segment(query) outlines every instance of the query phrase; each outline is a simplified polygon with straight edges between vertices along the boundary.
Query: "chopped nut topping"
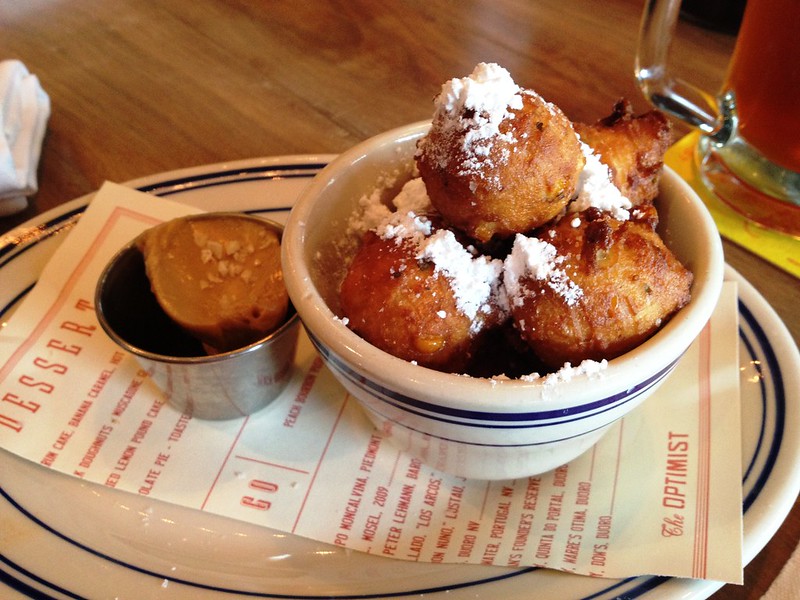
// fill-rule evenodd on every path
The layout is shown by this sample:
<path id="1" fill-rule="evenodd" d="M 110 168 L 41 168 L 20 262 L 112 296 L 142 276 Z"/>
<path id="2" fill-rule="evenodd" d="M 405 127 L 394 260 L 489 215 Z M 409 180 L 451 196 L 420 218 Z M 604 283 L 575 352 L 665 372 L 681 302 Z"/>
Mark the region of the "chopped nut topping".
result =
<path id="1" fill-rule="evenodd" d="M 251 242 L 244 245 L 238 240 L 217 241 L 209 239 L 208 235 L 200 232 L 194 232 L 194 241 L 200 248 L 200 257 L 203 264 L 210 267 L 207 280 L 201 281 L 200 285 L 203 290 L 207 289 L 214 284 L 222 283 L 224 278 L 240 276 L 247 284 L 253 280 L 252 269 L 246 268 L 244 264 L 249 257 L 256 252 L 256 248 Z M 267 248 L 272 244 L 274 240 L 266 239 L 259 246 L 259 250 Z M 253 267 L 259 267 L 263 264 L 259 257 L 253 260 Z M 259 237 L 264 238 L 266 234 L 260 232 Z"/>
<path id="2" fill-rule="evenodd" d="M 147 272 L 154 293 L 167 314 L 188 331 L 216 351 L 224 351 L 251 343 L 278 327 L 288 311 L 288 296 L 281 282 L 280 259 L 280 239 L 276 232 L 255 220 L 236 216 L 222 215 L 215 217 L 192 216 L 173 220 L 151 229 L 138 242 L 144 255 Z"/>

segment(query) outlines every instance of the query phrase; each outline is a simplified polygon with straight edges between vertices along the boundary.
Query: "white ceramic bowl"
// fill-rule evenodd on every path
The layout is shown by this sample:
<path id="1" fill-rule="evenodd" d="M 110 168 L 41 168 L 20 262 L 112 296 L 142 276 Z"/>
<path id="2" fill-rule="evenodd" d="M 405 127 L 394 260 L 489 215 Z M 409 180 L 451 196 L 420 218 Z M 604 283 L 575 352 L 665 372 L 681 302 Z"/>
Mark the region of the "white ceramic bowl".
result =
<path id="1" fill-rule="evenodd" d="M 286 225 L 283 240 L 283 265 L 287 289 L 308 333 L 334 375 L 363 406 L 373 423 L 395 444 L 433 467 L 468 478 L 505 479 L 539 474 L 566 463 L 593 446 L 613 423 L 640 404 L 666 377 L 707 322 L 717 302 L 722 284 L 724 263 L 719 234 L 705 207 L 690 187 L 667 168 L 663 174 L 657 207 L 660 215 L 659 231 L 667 244 L 694 275 L 691 301 L 654 336 L 636 349 L 611 361 L 600 377 L 580 376 L 554 386 L 534 381 L 478 379 L 439 372 L 406 362 L 372 346 L 337 320 L 338 288 L 347 254 L 354 246 L 345 239 L 348 221 L 361 198 L 387 179 L 407 180 L 411 175 L 416 141 L 427 132 L 429 123 L 417 123 L 381 134 L 358 145 L 338 157 L 313 180 L 297 202 Z"/>

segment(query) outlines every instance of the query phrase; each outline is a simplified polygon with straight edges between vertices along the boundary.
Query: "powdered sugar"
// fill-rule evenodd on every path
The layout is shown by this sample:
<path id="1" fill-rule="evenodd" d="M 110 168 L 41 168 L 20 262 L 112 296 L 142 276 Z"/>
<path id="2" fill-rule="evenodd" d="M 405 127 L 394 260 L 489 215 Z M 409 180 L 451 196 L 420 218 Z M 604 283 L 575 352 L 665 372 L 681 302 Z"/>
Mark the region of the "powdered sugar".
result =
<path id="1" fill-rule="evenodd" d="M 379 202 L 380 194 L 374 193 L 362 199 L 362 209 L 370 218 L 353 219 L 350 223 L 359 223 L 363 226 L 371 222 L 372 217 L 382 216 L 379 222 L 371 228 L 381 239 L 392 240 L 397 244 L 411 243 L 415 249 L 415 258 L 430 261 L 434 266 L 434 273 L 447 277 L 458 309 L 472 321 L 475 329 L 480 328 L 483 321 L 475 319 L 479 312 L 489 313 L 492 306 L 503 309 L 507 305 L 501 283 L 502 260 L 476 255 L 474 247 L 466 247 L 457 240 L 453 232 L 447 229 L 434 230 L 432 222 L 427 216 L 415 211 L 430 211 L 430 203 L 422 179 L 416 178 L 407 182 L 393 202 L 399 209 L 391 213 L 382 203 L 380 208 L 369 207 L 369 202 Z"/>
<path id="2" fill-rule="evenodd" d="M 522 90 L 513 80 L 507 70 L 494 63 L 479 63 L 468 77 L 452 79 L 445 83 L 435 101 L 434 120 L 440 124 L 444 135 L 458 136 L 462 139 L 463 160 L 457 167 L 463 174 L 474 174 L 482 178 L 487 164 L 491 164 L 493 146 L 498 139 L 511 143 L 515 141 L 511 133 L 500 133 L 500 125 L 503 121 L 514 118 L 513 110 L 520 110 L 523 105 Z M 437 148 L 428 148 L 440 166 L 445 169 L 448 165 L 448 152 L 437 152 Z M 506 149 L 493 159 L 507 160 L 510 152 Z"/>
<path id="3" fill-rule="evenodd" d="M 568 306 L 574 306 L 583 295 L 583 291 L 576 283 L 571 280 L 565 270 L 559 267 L 564 261 L 564 257 L 558 255 L 556 247 L 549 243 L 540 239 L 517 234 L 511 252 L 504 261 L 504 283 L 510 302 L 515 303 L 520 303 L 525 293 L 524 289 L 520 285 L 520 280 L 524 277 L 528 276 L 543 282 L 551 289 L 564 299 Z"/>
<path id="4" fill-rule="evenodd" d="M 357 209 L 349 216 L 347 234 L 359 234 L 369 230 L 373 230 L 396 218 L 396 214 L 405 215 L 410 212 L 417 214 L 425 214 L 432 211 L 431 202 L 426 190 L 424 182 L 418 176 L 406 182 L 398 193 L 392 200 L 393 206 L 398 210 L 395 214 L 382 200 L 386 189 L 394 183 L 390 181 L 381 183 L 369 193 L 359 199 Z"/>
<path id="5" fill-rule="evenodd" d="M 519 377 L 520 380 L 530 382 L 539 382 L 547 386 L 553 386 L 567 382 L 579 376 L 599 376 L 608 366 L 608 360 L 597 361 L 591 360 L 583 360 L 577 367 L 573 367 L 569 362 L 564 364 L 560 369 L 552 373 L 542 376 L 537 373 L 526 375 Z"/>
<path id="6" fill-rule="evenodd" d="M 613 183 L 611 172 L 608 166 L 601 162 L 600 156 L 595 153 L 587 144 L 580 142 L 581 149 L 584 155 L 586 162 L 579 179 L 577 195 L 568 208 L 568 212 L 579 212 L 594 207 L 609 212 L 615 219 L 626 220 L 631 216 L 628 210 L 632 208 L 632 204 Z"/>
<path id="7" fill-rule="evenodd" d="M 455 126 L 468 131 L 464 145 L 474 145 L 476 153 L 488 153 L 488 147 L 485 143 L 499 134 L 499 126 L 502 121 L 513 116 L 508 109 L 522 109 L 522 99 L 519 86 L 514 82 L 507 70 L 494 63 L 479 63 L 468 77 L 451 79 L 442 86 L 442 90 L 436 101 L 436 117 L 442 117 L 452 122 Z"/>
<path id="8" fill-rule="evenodd" d="M 374 229 L 378 236 L 384 239 L 393 240 L 399 245 L 406 241 L 410 241 L 419 247 L 425 240 L 432 232 L 432 225 L 430 221 L 427 217 L 418 215 L 412 211 L 403 212 L 397 211 L 376 226 Z"/>
<path id="9" fill-rule="evenodd" d="M 554 372 L 543 375 L 536 372 L 515 377 L 514 380 L 517 380 L 530 383 L 539 383 L 546 387 L 550 387 L 567 382 L 579 377 L 600 377 L 608 367 L 608 360 L 595 361 L 587 359 L 582 361 L 577 367 L 573 367 L 569 362 L 565 363 L 561 368 Z M 496 375 L 491 378 L 491 382 L 507 381 L 513 379 L 504 374 Z"/>
<path id="10" fill-rule="evenodd" d="M 518 96 L 520 89 L 514 81 L 508 71 L 495 63 L 479 63 L 468 77 L 452 79 L 443 84 L 442 89 L 437 101 L 438 105 L 450 114 L 459 114 L 467 110 L 474 110 L 487 113 L 488 120 L 502 119 L 507 107 L 511 105 L 517 108 L 521 107 L 521 100 Z"/>
<path id="11" fill-rule="evenodd" d="M 393 204 L 398 211 L 403 212 L 414 212 L 418 214 L 425 214 L 431 212 L 432 208 L 431 202 L 424 183 L 421 178 L 415 177 L 406 182 L 398 194 L 393 200 Z"/>
<path id="12" fill-rule="evenodd" d="M 479 312 L 488 313 L 492 310 L 488 301 L 493 300 L 493 304 L 500 306 L 504 304 L 501 289 L 501 275 L 503 264 L 499 259 L 491 259 L 485 256 L 474 256 L 458 241 L 453 233 L 446 229 L 440 229 L 418 245 L 417 258 L 431 260 L 435 267 L 435 272 L 440 272 L 447 277 L 459 310 L 473 321 Z M 480 322 L 474 322 L 475 326 L 479 326 Z"/>
<path id="13" fill-rule="evenodd" d="M 392 215 L 392 211 L 385 205 L 381 201 L 383 189 L 377 187 L 370 193 L 359 198 L 357 209 L 349 216 L 347 231 L 348 234 L 357 233 L 372 230 Z"/>
<path id="14" fill-rule="evenodd" d="M 351 224 L 367 226 L 383 239 L 394 240 L 397 244 L 412 243 L 416 249 L 416 258 L 431 261 L 436 271 L 447 277 L 460 311 L 473 320 L 479 311 L 487 312 L 490 300 L 506 311 L 509 302 L 521 302 L 523 292 L 519 281 L 524 277 L 529 276 L 544 282 L 570 306 L 574 306 L 584 293 L 560 266 L 565 260 L 550 243 L 540 239 L 517 234 L 511 253 L 503 261 L 476 254 L 475 248 L 462 245 L 451 230 L 444 229 L 434 230 L 430 218 L 415 211 L 430 212 L 430 203 L 421 178 L 415 178 L 406 183 L 393 202 L 402 209 L 392 212 L 380 202 L 381 195 L 376 192 L 365 196 L 360 203 L 363 217 L 351 219 Z M 370 206 L 371 202 L 380 206 Z"/>

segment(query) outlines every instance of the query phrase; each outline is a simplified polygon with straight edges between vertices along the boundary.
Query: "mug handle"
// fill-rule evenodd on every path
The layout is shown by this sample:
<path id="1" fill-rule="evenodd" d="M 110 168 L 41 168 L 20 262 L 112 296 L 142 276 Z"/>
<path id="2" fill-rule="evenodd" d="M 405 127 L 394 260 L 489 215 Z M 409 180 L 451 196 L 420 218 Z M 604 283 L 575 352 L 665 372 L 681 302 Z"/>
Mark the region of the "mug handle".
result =
<path id="1" fill-rule="evenodd" d="M 668 56 L 677 23 L 681 0 L 646 0 L 640 28 L 634 71 L 637 82 L 645 97 L 657 108 L 702 131 L 716 144 L 723 145 L 734 135 L 737 125 L 735 98 L 731 92 L 725 92 L 716 98 L 692 84 L 672 76 L 668 69 Z"/>

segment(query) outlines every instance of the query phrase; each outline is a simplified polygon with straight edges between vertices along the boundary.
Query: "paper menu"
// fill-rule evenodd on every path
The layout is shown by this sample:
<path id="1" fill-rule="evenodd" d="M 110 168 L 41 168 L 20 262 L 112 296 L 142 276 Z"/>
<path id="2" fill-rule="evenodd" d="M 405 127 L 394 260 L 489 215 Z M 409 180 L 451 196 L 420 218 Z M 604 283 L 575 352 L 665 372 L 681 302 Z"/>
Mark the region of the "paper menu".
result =
<path id="1" fill-rule="evenodd" d="M 656 394 L 614 428 L 590 452 L 566 466 L 537 478 L 498 482 L 468 481 L 440 473 L 397 451 L 372 428 L 352 397 L 337 383 L 303 335 L 295 375 L 283 395 L 263 411 L 244 419 L 219 422 L 196 420 L 173 409 L 133 359 L 120 351 L 99 329 L 91 306 L 96 278 L 115 250 L 150 224 L 195 210 L 108 183 L 97 195 L 0 337 L 0 442 L 5 449 L 52 468 L 97 483 L 393 559 L 504 565 L 539 565 L 589 575 L 620 577 L 650 573 L 736 582 L 741 580 L 741 482 L 735 290 L 728 288 L 709 327 Z"/>

